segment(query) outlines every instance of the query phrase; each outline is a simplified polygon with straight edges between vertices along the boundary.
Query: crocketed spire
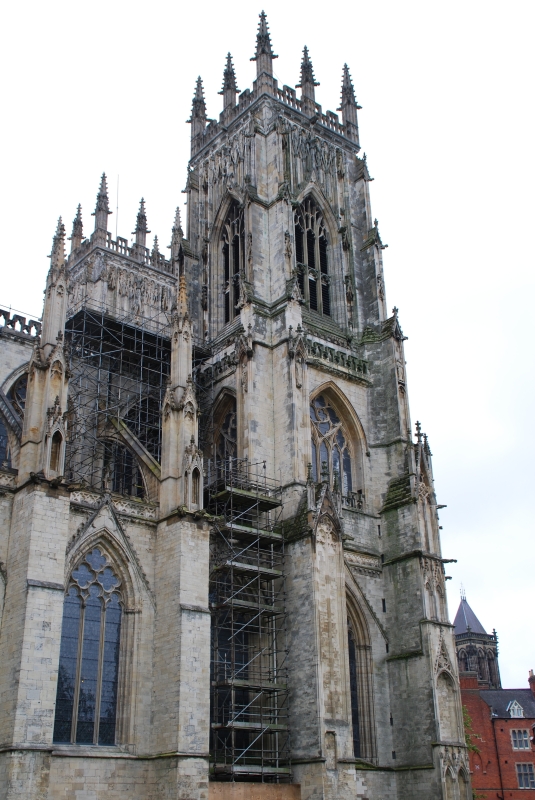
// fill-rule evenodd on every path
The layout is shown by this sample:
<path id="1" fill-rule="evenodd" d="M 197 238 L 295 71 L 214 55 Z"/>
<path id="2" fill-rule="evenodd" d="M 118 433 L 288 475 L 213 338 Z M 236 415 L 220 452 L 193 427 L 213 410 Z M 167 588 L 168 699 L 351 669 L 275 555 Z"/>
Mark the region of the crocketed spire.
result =
<path id="1" fill-rule="evenodd" d="M 95 212 L 93 212 L 93 216 L 95 216 L 95 230 L 100 230 L 107 231 L 107 217 L 112 213 L 109 209 L 109 202 L 107 186 L 106 174 L 102 173 L 99 190 L 97 197 Z"/>
<path id="2" fill-rule="evenodd" d="M 195 92 L 192 103 L 191 118 L 186 122 L 191 123 L 192 127 L 191 131 L 192 147 L 194 147 L 193 142 L 199 135 L 203 133 L 207 123 L 206 106 L 202 81 L 200 76 L 197 78 Z"/>
<path id="3" fill-rule="evenodd" d="M 357 103 L 353 85 L 349 71 L 348 65 L 344 63 L 341 96 L 341 105 L 338 110 L 342 112 L 343 123 L 346 129 L 346 136 L 359 144 L 357 114 L 357 110 L 361 108 Z"/>
<path id="4" fill-rule="evenodd" d="M 266 14 L 263 10 L 260 15 L 257 38 L 255 55 L 250 59 L 257 62 L 257 77 L 265 72 L 271 76 L 273 73 L 272 60 L 279 57 L 273 53 L 268 26 Z"/>
<path id="5" fill-rule="evenodd" d="M 60 215 L 53 239 L 52 250 L 50 255 L 51 263 L 51 269 L 56 269 L 61 267 L 65 260 L 65 227 L 62 221 L 62 217 Z"/>
<path id="6" fill-rule="evenodd" d="M 316 82 L 313 70 L 313 66 L 309 56 L 308 49 L 306 45 L 303 50 L 303 55 L 301 65 L 301 71 L 300 82 L 295 88 L 303 88 L 305 84 L 310 84 L 313 86 L 319 86 L 320 84 Z"/>
<path id="7" fill-rule="evenodd" d="M 233 107 L 236 103 L 236 95 L 239 91 L 237 85 L 235 72 L 230 51 L 227 55 L 226 66 L 224 72 L 222 89 L 219 94 L 223 95 L 224 100 L 223 104 L 225 109 L 228 107 Z"/>
<path id="8" fill-rule="evenodd" d="M 150 233 L 147 227 L 147 221 L 144 198 L 141 198 L 139 211 L 138 211 L 135 231 L 133 232 L 136 238 L 135 244 L 146 248 L 146 238 L 148 233 Z"/>
<path id="9" fill-rule="evenodd" d="M 315 80 L 312 63 L 310 59 L 307 46 L 303 50 L 303 56 L 301 64 L 301 81 L 295 88 L 301 88 L 301 97 L 305 104 L 303 111 L 309 114 L 313 114 L 315 110 L 315 87 L 319 85 Z"/>
<path id="10" fill-rule="evenodd" d="M 78 248 L 83 240 L 83 226 L 81 210 L 81 205 L 79 204 L 77 208 L 77 212 L 75 217 L 73 221 L 72 232 L 69 238 L 71 242 L 71 253 Z"/>

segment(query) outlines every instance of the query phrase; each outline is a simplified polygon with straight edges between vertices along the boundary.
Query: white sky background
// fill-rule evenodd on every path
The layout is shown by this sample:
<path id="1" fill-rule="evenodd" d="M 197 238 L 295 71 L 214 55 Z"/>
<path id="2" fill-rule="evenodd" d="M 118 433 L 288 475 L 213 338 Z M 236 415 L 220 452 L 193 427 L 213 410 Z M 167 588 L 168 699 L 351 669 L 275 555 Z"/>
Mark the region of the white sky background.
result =
<path id="1" fill-rule="evenodd" d="M 398 305 L 406 342 L 412 420 L 420 419 L 432 447 L 438 502 L 449 506 L 441 512 L 443 555 L 459 562 L 448 566 L 450 617 L 455 616 L 462 581 L 469 602 L 487 630 L 498 629 L 503 686 L 527 687 L 528 668 L 535 668 L 534 615 L 533 451 L 534 447 L 532 325 L 534 294 L 532 231 L 534 174 L 533 137 L 533 2 L 381 0 L 365 3 L 295 3 L 265 0 L 273 45 L 279 56 L 273 67 L 280 84 L 298 84 L 302 46 L 308 45 L 318 81 L 317 99 L 326 111 L 338 108 L 343 62 L 349 63 L 359 103 L 361 142 L 372 176 L 372 205 L 385 243 L 385 276 L 389 308 Z M 252 57 L 260 5 L 235 0 L 231 3 L 98 0 L 31 2 L 5 5 L 0 56 L 2 83 L 1 211 L 3 252 L 0 304 L 40 315 L 52 235 L 61 213 L 69 234 L 77 203 L 82 203 L 86 235 L 91 232 L 99 176 L 105 169 L 115 212 L 117 175 L 120 179 L 118 234 L 130 238 L 141 195 L 146 199 L 149 226 L 165 251 L 177 203 L 183 208 L 190 130 L 187 124 L 196 76 L 203 76 L 209 117 L 217 117 L 223 105 L 220 91 L 226 52 L 233 54 L 240 91 L 252 85 L 256 69 Z M 109 223 L 115 237 L 116 214 Z"/>

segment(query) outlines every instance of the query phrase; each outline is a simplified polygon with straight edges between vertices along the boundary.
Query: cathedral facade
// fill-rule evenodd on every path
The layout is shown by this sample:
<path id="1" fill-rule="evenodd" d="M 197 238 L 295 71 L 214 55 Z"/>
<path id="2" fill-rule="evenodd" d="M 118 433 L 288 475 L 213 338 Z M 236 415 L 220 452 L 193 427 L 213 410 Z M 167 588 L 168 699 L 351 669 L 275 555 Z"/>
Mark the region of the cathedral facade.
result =
<path id="1" fill-rule="evenodd" d="M 133 241 L 109 234 L 106 176 L 98 191 L 93 232 L 85 238 L 80 207 L 74 220 L 68 257 L 61 219 L 54 236 L 41 322 L 2 312 L 0 378 L 0 612 L 0 799 L 206 800 L 210 798 L 469 800 L 471 793 L 454 642 L 448 616 L 430 446 L 418 423 L 413 437 L 409 411 L 402 332 L 397 310 L 387 311 L 383 273 L 383 244 L 371 211 L 368 167 L 360 152 L 357 102 L 347 65 L 343 69 L 341 117 L 315 103 L 315 77 L 308 51 L 302 52 L 300 95 L 273 79 L 273 53 L 266 17 L 261 13 L 256 45 L 257 76 L 252 89 L 239 94 L 230 53 L 224 71 L 220 120 L 209 120 L 200 78 L 193 98 L 186 233 L 177 209 L 168 257 L 149 244 L 145 201 L 140 204 Z"/>

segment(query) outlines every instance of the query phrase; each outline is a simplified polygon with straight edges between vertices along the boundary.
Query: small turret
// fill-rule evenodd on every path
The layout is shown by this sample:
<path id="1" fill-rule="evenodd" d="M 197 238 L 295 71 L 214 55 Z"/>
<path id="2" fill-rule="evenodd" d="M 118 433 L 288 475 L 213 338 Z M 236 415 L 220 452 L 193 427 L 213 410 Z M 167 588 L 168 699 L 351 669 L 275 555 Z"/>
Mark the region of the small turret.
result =
<path id="1" fill-rule="evenodd" d="M 83 227 L 81 209 L 80 203 L 77 208 L 77 212 L 73 222 L 72 232 L 69 238 L 71 242 L 71 253 L 77 249 L 81 244 L 83 240 Z"/>
<path id="2" fill-rule="evenodd" d="M 112 213 L 109 209 L 109 202 L 106 178 L 105 173 L 103 173 L 101 179 L 95 210 L 92 215 L 95 216 L 95 231 L 107 232 L 108 222 L 107 224 L 108 216 Z"/>
<path id="3" fill-rule="evenodd" d="M 230 52 L 227 55 L 227 59 L 223 77 L 223 84 L 222 89 L 219 94 L 223 95 L 223 103 L 224 109 L 233 108 L 236 104 L 236 96 L 239 90 L 237 86 L 236 79 L 235 70 L 232 62 L 232 58 Z"/>
<path id="4" fill-rule="evenodd" d="M 192 103 L 191 117 L 187 122 L 192 124 L 191 133 L 191 137 L 192 143 L 200 135 L 204 132 L 207 123 L 206 106 L 202 81 L 200 75 L 197 80 L 195 92 Z"/>
<path id="5" fill-rule="evenodd" d="M 338 110 L 342 112 L 343 123 L 346 129 L 346 136 L 350 139 L 359 144 L 359 137 L 357 117 L 357 111 L 361 108 L 357 103 L 353 85 L 347 64 L 344 63 L 341 98 L 341 105 Z"/>
<path id="6" fill-rule="evenodd" d="M 266 15 L 262 10 L 260 17 L 257 35 L 257 39 L 255 55 L 250 59 L 257 62 L 257 79 L 262 73 L 266 73 L 270 76 L 274 75 L 272 60 L 279 57 L 273 53 Z"/>
<path id="7" fill-rule="evenodd" d="M 300 83 L 295 87 L 301 89 L 301 98 L 303 102 L 303 111 L 309 115 L 315 114 L 315 87 L 321 85 L 315 81 L 312 62 L 309 57 L 308 49 L 305 45 L 303 52 L 303 56 L 301 64 L 301 74 Z"/>

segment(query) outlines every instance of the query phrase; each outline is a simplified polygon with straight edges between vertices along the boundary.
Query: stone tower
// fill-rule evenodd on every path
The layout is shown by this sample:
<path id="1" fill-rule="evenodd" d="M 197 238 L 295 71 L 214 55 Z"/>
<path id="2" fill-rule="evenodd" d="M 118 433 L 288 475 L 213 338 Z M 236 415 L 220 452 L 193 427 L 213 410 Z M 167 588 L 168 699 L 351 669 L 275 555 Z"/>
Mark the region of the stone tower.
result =
<path id="1" fill-rule="evenodd" d="M 368 167 L 360 152 L 357 102 L 348 66 L 343 66 L 340 116 L 317 105 L 311 54 L 304 48 L 297 94 L 273 78 L 273 50 L 265 14 L 261 13 L 255 49 L 256 81 L 240 95 L 231 55 L 225 59 L 220 120 L 209 120 L 201 78 L 196 83 L 192 107 L 186 235 L 177 209 L 168 258 L 148 242 L 148 212 L 142 199 L 132 240 L 110 236 L 106 177 L 100 179 L 93 234 L 84 239 L 80 206 L 73 223 L 70 255 L 66 257 L 61 220 L 54 237 L 42 325 L 3 312 L 0 408 L 2 453 L 0 558 L 3 617 L 0 632 L 0 799 L 72 797 L 194 800 L 244 798 L 451 800 L 471 798 L 452 627 L 448 620 L 430 446 L 418 423 L 412 439 L 402 333 L 397 309 L 388 315 L 383 275 L 383 242 L 370 208 Z"/>

